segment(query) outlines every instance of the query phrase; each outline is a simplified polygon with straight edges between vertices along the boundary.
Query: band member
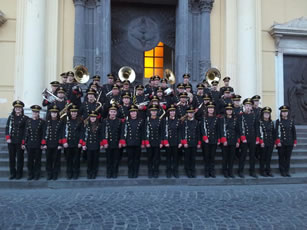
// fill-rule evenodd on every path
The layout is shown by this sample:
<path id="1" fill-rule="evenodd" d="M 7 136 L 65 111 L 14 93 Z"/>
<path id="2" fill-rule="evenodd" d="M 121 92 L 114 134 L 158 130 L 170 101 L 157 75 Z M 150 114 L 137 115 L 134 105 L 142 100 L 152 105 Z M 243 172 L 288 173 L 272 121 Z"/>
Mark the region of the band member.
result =
<path id="1" fill-rule="evenodd" d="M 201 121 L 207 114 L 207 105 L 211 100 L 212 99 L 210 95 L 211 94 L 204 94 L 203 98 L 203 102 L 202 104 L 198 106 L 197 111 L 195 114 L 195 119 L 198 119 L 196 120 Z"/>
<path id="2" fill-rule="evenodd" d="M 168 84 L 167 86 L 168 82 L 166 78 L 162 78 L 164 79 L 161 79 L 160 84 L 161 82 L 161 86 L 164 92 L 168 87 Z"/>
<path id="3" fill-rule="evenodd" d="M 57 81 L 52 81 L 51 83 L 50 81 L 51 89 L 51 93 L 55 95 L 56 95 L 56 92 L 58 88 L 60 85 L 61 84 Z M 44 99 L 42 103 L 42 105 L 43 107 L 48 106 L 52 103 L 50 102 L 46 99 Z"/>
<path id="4" fill-rule="evenodd" d="M 209 83 L 205 78 L 202 83 L 204 85 L 204 89 L 202 90 L 204 90 L 204 94 L 209 94 L 210 96 L 210 90 L 211 92 L 210 88 L 210 84 Z"/>
<path id="5" fill-rule="evenodd" d="M 241 96 L 239 95 L 234 95 L 232 99 L 232 100 L 234 107 L 234 115 L 238 118 L 243 112 L 243 107 L 241 105 Z"/>
<path id="6" fill-rule="evenodd" d="M 67 102 L 65 98 L 66 94 L 65 89 L 62 86 L 58 87 L 58 88 L 56 92 L 56 96 L 60 99 L 55 101 L 54 102 L 49 104 L 48 107 L 48 111 L 49 113 L 49 109 L 53 107 L 54 105 L 58 107 L 59 111 L 63 110 L 64 109 Z"/>
<path id="7" fill-rule="evenodd" d="M 159 98 L 157 96 L 153 96 L 150 102 L 150 105 L 149 106 L 153 105 L 157 106 L 158 109 L 157 114 L 158 117 L 163 116 L 161 115 L 165 113 L 166 105 L 165 106 L 162 102 L 160 106 Z M 147 116 L 151 116 L 151 111 L 149 110 L 147 110 Z"/>
<path id="8" fill-rule="evenodd" d="M 229 87 L 225 87 L 223 91 L 224 93 L 220 99 L 219 102 L 219 107 L 217 113 L 220 115 L 224 115 L 225 113 L 225 106 L 229 104 L 232 104 L 232 99 L 231 88 Z"/>
<path id="9" fill-rule="evenodd" d="M 186 73 L 184 74 L 183 75 L 183 83 L 186 87 L 186 85 L 191 85 L 190 82 L 190 74 Z M 191 92 L 192 94 L 193 90 L 191 87 Z"/>
<path id="10" fill-rule="evenodd" d="M 153 91 L 153 85 L 154 79 L 153 81 L 153 77 L 154 76 L 150 77 L 149 82 L 149 84 L 145 85 L 145 88 L 144 93 L 146 97 L 152 96 L 154 92 Z"/>
<path id="11" fill-rule="evenodd" d="M 255 172 L 255 149 L 257 144 L 259 144 L 259 120 L 256 119 L 256 115 L 252 112 L 252 106 L 253 102 L 251 98 L 248 98 L 243 101 L 244 108 L 244 112 L 241 116 L 240 118 L 242 126 L 241 147 L 241 152 L 239 162 L 239 172 L 238 170 L 239 177 L 243 178 L 245 176 L 243 175 L 244 169 L 245 161 L 247 154 L 247 150 L 249 153 L 249 162 L 250 166 L 249 173 L 250 171 L 250 176 L 257 178 L 257 176 Z"/>
<path id="12" fill-rule="evenodd" d="M 261 107 L 259 107 L 259 105 L 261 97 L 258 95 L 256 95 L 252 97 L 253 103 L 253 112 L 255 113 L 257 121 L 258 120 L 260 120 L 261 111 Z M 256 144 L 255 154 L 255 158 L 259 160 L 260 158 L 261 151 L 260 142 L 257 146 Z"/>
<path id="13" fill-rule="evenodd" d="M 195 110 L 192 106 L 188 108 L 187 113 L 187 118 L 183 121 L 182 136 L 181 145 L 177 146 L 179 147 L 183 146 L 184 148 L 184 166 L 187 177 L 191 178 L 195 178 L 196 176 L 195 162 L 196 150 L 201 147 L 200 132 L 199 122 L 195 119 L 194 118 L 194 114 Z"/>
<path id="14" fill-rule="evenodd" d="M 107 79 L 107 83 L 102 86 L 102 94 L 100 103 L 101 102 L 106 102 L 107 98 L 107 96 L 106 95 L 112 91 L 112 88 L 115 83 L 115 78 L 112 73 L 110 73 L 107 75 L 108 81 Z"/>
<path id="15" fill-rule="evenodd" d="M 28 159 L 28 180 L 39 180 L 41 171 L 41 164 L 42 146 L 46 144 L 45 142 L 42 142 L 43 137 L 43 133 L 45 125 L 45 121 L 41 119 L 40 119 L 39 115 L 41 108 L 39 105 L 34 105 L 30 107 L 32 111 L 32 118 L 27 120 L 26 122 L 25 133 L 24 135 L 22 148 L 23 150 L 27 147 Z"/>
<path id="16" fill-rule="evenodd" d="M 89 121 L 87 125 L 85 126 L 85 130 L 83 135 L 82 138 L 82 147 L 83 151 L 87 151 L 87 178 L 90 179 L 96 179 L 98 171 L 99 163 L 99 157 L 101 142 L 101 129 L 102 131 L 101 125 L 98 121 L 97 116 L 98 118 L 98 114 L 94 111 L 91 111 L 89 115 Z"/>
<path id="17" fill-rule="evenodd" d="M 265 107 L 261 110 L 260 129 L 260 144 L 261 148 L 260 157 L 260 175 L 265 177 L 268 176 L 273 177 L 273 175 L 271 172 L 271 166 L 270 168 L 273 150 L 275 142 L 275 129 L 273 121 L 271 119 L 271 115 L 272 109 L 269 107 Z"/>
<path id="18" fill-rule="evenodd" d="M 74 72 L 70 71 L 69 70 L 66 74 L 67 78 L 66 82 L 61 86 L 64 90 L 66 94 L 66 99 L 70 101 L 71 100 L 72 88 L 77 85 L 76 84 L 74 76 Z"/>
<path id="19" fill-rule="evenodd" d="M 121 119 L 126 119 L 129 115 L 129 111 L 131 104 L 131 95 L 130 93 L 126 91 L 122 96 L 122 104 L 119 108 L 119 110 L 117 116 L 117 117 Z"/>
<path id="20" fill-rule="evenodd" d="M 150 114 L 147 118 L 145 125 L 145 141 L 144 143 L 147 149 L 148 159 L 148 177 L 150 178 L 155 177 L 153 178 L 158 178 L 159 176 L 160 154 L 160 150 L 163 146 L 163 142 L 162 142 L 164 139 L 163 124 L 162 120 L 159 118 L 158 113 L 158 109 L 159 109 L 158 105 L 151 105 L 149 108 Z"/>
<path id="21" fill-rule="evenodd" d="M 181 142 L 181 123 L 177 117 L 176 119 L 176 106 L 173 104 L 167 109 L 169 116 L 165 118 L 165 139 L 163 144 L 166 148 L 167 146 L 166 153 L 166 175 L 169 179 L 172 175 L 177 178 L 179 177 L 178 167 L 179 163 L 178 148 L 182 147 Z"/>
<path id="22" fill-rule="evenodd" d="M 96 85 L 98 89 L 97 88 L 97 92 L 101 92 L 100 91 L 102 87 L 100 83 L 100 81 L 101 77 L 98 75 L 94 75 L 92 78 L 92 83 Z"/>
<path id="23" fill-rule="evenodd" d="M 139 112 L 139 113 L 138 117 L 144 119 L 146 118 L 146 114 L 147 106 L 149 103 L 149 98 L 144 96 L 144 86 L 142 85 L 137 85 L 135 89 L 136 89 L 136 94 L 134 98 L 135 98 L 133 102 L 134 104 L 138 106 Z"/>
<path id="24" fill-rule="evenodd" d="M 116 85 L 113 85 L 111 93 L 108 95 L 107 96 L 107 100 L 105 104 L 105 108 L 104 111 L 108 111 L 108 109 L 111 105 L 112 103 L 116 103 L 117 105 L 121 104 L 121 97 L 120 90 L 119 86 L 115 84 Z"/>
<path id="25" fill-rule="evenodd" d="M 217 146 L 220 142 L 219 138 L 221 133 L 220 128 L 220 124 L 219 119 L 216 115 L 216 106 L 214 102 L 209 102 L 207 105 L 207 115 L 203 120 L 201 123 L 200 130 L 203 142 L 202 145 L 204 157 L 205 165 L 205 176 L 206 178 L 211 177 L 215 178 L 216 177 L 215 170 L 215 158 Z"/>
<path id="26" fill-rule="evenodd" d="M 87 93 L 87 101 L 85 100 L 82 105 L 80 109 L 80 113 L 83 119 L 87 119 L 88 118 L 91 111 L 96 111 L 98 116 L 99 115 L 101 114 L 101 109 L 98 109 L 98 111 L 95 110 L 97 110 L 98 107 L 99 105 L 96 100 L 96 91 L 92 90 L 89 90 Z M 100 117 L 96 118 L 99 119 Z"/>
<path id="27" fill-rule="evenodd" d="M 179 100 L 180 102 L 180 96 L 178 96 L 182 93 L 184 93 L 185 89 L 185 87 L 183 83 L 181 83 L 177 85 L 177 92 L 172 98 L 173 101 L 171 102 L 174 104 L 178 104 Z"/>
<path id="28" fill-rule="evenodd" d="M 67 83 L 67 74 L 68 73 L 64 72 L 60 74 L 61 78 L 61 82 L 62 81 L 60 86 L 64 87 L 62 86 Z"/>
<path id="29" fill-rule="evenodd" d="M 144 122 L 142 119 L 138 118 L 138 110 L 137 106 L 133 105 L 132 104 L 129 110 L 129 115 L 130 113 L 129 119 L 125 120 L 124 124 L 122 125 L 121 136 L 121 141 L 122 145 L 126 147 L 126 149 L 128 157 L 128 177 L 131 178 L 137 178 L 138 176 L 140 162 L 141 150 L 141 145 L 144 149 L 144 143 L 143 139 L 144 135 Z"/>
<path id="30" fill-rule="evenodd" d="M 159 87 L 160 79 L 161 79 L 160 76 L 156 75 L 154 77 L 153 75 L 152 90 L 154 95 L 156 95 L 157 88 Z"/>
<path id="31" fill-rule="evenodd" d="M 107 178 L 117 178 L 118 174 L 118 170 L 120 158 L 120 148 L 124 147 L 124 143 L 121 141 L 120 143 L 122 122 L 118 117 L 117 119 L 118 108 L 116 104 L 112 104 L 110 108 L 108 110 L 108 118 L 104 119 L 102 123 L 102 140 L 101 145 L 106 149 L 107 171 Z"/>
<path id="32" fill-rule="evenodd" d="M 179 98 L 180 96 L 180 101 L 175 105 L 177 105 L 176 114 L 179 119 L 182 119 L 186 114 L 187 109 L 189 108 L 187 100 L 188 100 L 188 94 L 185 92 L 181 93 L 180 92 Z"/>
<path id="33" fill-rule="evenodd" d="M 193 97 L 194 106 L 198 108 L 203 102 L 204 90 L 203 91 L 204 87 L 203 84 L 199 83 L 201 84 L 197 84 L 196 89 L 197 87 L 197 91 L 196 93 Z"/>
<path id="34" fill-rule="evenodd" d="M 234 90 L 232 87 L 231 88 L 229 84 L 230 82 L 230 77 L 226 76 L 226 78 L 225 76 L 223 80 L 224 84 L 225 85 L 220 88 L 220 94 L 221 96 L 224 95 L 224 92 L 226 88 L 230 88 L 228 89 L 226 90 L 230 90 L 231 94 L 232 92 L 233 94 Z"/>
<path id="35" fill-rule="evenodd" d="M 122 94 L 126 94 L 127 93 L 131 94 L 130 89 L 130 81 L 128 80 L 124 80 L 123 82 L 123 86 L 121 92 Z"/>
<path id="36" fill-rule="evenodd" d="M 9 116 L 7 122 L 5 132 L 6 137 L 6 141 L 8 145 L 9 154 L 10 180 L 15 179 L 21 179 L 23 175 L 24 157 L 24 151 L 21 147 L 22 143 L 22 139 L 24 135 L 25 129 L 25 125 L 28 117 L 24 115 L 23 106 L 24 108 L 24 104 L 21 100 L 17 100 L 12 103 L 13 107 L 13 110 Z M 16 166 L 17 163 L 17 168 Z"/>
<path id="37" fill-rule="evenodd" d="M 295 125 L 293 120 L 289 118 L 289 112 L 290 108 L 284 105 L 279 108 L 280 112 L 280 117 L 281 118 L 276 121 L 276 138 L 277 136 L 276 142 L 279 158 L 279 167 L 281 175 L 281 176 L 285 176 L 290 177 L 290 163 L 293 147 L 296 147 L 297 143 L 296 134 L 296 130 Z"/>
<path id="38" fill-rule="evenodd" d="M 64 132 L 62 142 L 63 146 L 66 150 L 67 156 L 66 155 L 67 165 L 67 169 L 66 171 L 68 180 L 69 179 L 78 179 L 80 171 L 80 156 L 82 145 L 82 133 L 84 132 L 83 127 L 83 123 L 81 119 L 78 115 L 78 108 L 76 105 L 72 105 L 72 106 L 69 110 L 69 112 L 68 117 L 64 126 L 63 129 Z"/>
<path id="39" fill-rule="evenodd" d="M 222 133 L 221 134 L 222 151 L 223 161 L 222 166 L 224 177 L 227 178 L 229 177 L 234 178 L 233 169 L 234 160 L 235 156 L 236 148 L 239 148 L 240 142 L 240 136 L 241 132 L 240 123 L 236 117 L 234 115 L 233 106 L 231 103 L 225 106 L 225 115 L 224 117 L 220 119 L 220 125 Z"/>
<path id="40" fill-rule="evenodd" d="M 47 115 L 46 124 L 44 128 L 44 135 L 43 133 L 44 139 L 42 140 L 43 148 L 44 149 L 46 149 L 46 162 L 47 180 L 57 180 L 58 176 L 58 174 L 60 171 L 60 165 L 62 144 L 63 130 L 63 124 L 60 119 L 58 106 L 54 105 L 49 111 L 50 113 Z"/>
<path id="41" fill-rule="evenodd" d="M 220 93 L 217 88 L 218 88 L 218 86 L 219 82 L 214 80 L 214 81 L 211 82 L 212 85 L 210 93 L 211 93 L 211 97 L 213 102 L 215 103 L 218 108 L 219 105 Z"/>

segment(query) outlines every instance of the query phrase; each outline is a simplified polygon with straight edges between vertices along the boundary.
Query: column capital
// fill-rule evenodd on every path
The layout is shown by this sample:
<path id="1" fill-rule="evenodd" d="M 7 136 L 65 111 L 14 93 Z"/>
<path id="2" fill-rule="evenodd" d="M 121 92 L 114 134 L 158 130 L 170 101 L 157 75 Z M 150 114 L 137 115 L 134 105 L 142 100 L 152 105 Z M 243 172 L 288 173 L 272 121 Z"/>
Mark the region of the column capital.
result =
<path id="1" fill-rule="evenodd" d="M 75 6 L 78 5 L 84 6 L 86 4 L 87 0 L 73 0 L 73 2 Z"/>
<path id="2" fill-rule="evenodd" d="M 198 13 L 205 12 L 211 13 L 211 11 L 213 7 L 214 0 L 190 0 L 189 2 L 189 6 L 190 10 L 194 13 Z"/>

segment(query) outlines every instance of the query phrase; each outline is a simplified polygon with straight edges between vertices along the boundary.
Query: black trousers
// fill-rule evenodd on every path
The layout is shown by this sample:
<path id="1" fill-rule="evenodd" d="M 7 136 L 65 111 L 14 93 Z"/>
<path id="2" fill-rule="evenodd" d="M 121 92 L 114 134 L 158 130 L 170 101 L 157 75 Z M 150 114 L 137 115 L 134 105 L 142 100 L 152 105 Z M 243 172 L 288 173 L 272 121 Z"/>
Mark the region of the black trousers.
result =
<path id="1" fill-rule="evenodd" d="M 151 147 L 147 149 L 148 159 L 148 172 L 151 173 L 159 173 L 160 157 L 160 147 Z"/>
<path id="2" fill-rule="evenodd" d="M 57 149 L 57 147 L 53 148 L 48 148 L 47 146 L 46 157 L 46 170 L 48 175 L 58 175 L 59 171 L 60 173 L 61 154 L 61 150 Z"/>
<path id="3" fill-rule="evenodd" d="M 39 148 L 27 148 L 28 158 L 28 162 L 27 167 L 28 165 L 28 171 L 29 177 L 39 177 L 41 172 L 41 162 L 42 150 Z"/>
<path id="4" fill-rule="evenodd" d="M 195 147 L 187 147 L 189 148 L 184 148 L 184 167 L 187 174 L 195 174 L 195 160 L 196 152 L 197 148 Z"/>
<path id="5" fill-rule="evenodd" d="M 294 146 L 286 146 L 282 145 L 284 146 L 278 147 L 279 163 L 279 168 L 281 173 L 289 173 L 290 167 L 290 163 L 293 147 Z"/>
<path id="6" fill-rule="evenodd" d="M 8 144 L 9 155 L 9 159 L 10 175 L 12 176 L 17 174 L 17 176 L 22 176 L 23 172 L 24 160 L 24 150 L 21 149 L 21 144 L 9 143 L 11 144 Z M 16 165 L 17 163 L 17 167 L 16 169 Z"/>
<path id="7" fill-rule="evenodd" d="M 205 174 L 210 173 L 215 173 L 215 158 L 217 146 L 217 144 L 213 144 L 203 143 L 202 148 L 204 157 L 205 165 Z"/>
<path id="8" fill-rule="evenodd" d="M 141 152 L 141 148 L 137 146 L 127 146 L 126 149 L 127 154 L 128 158 L 128 175 L 133 176 L 137 176 L 139 171 L 140 161 Z"/>
<path id="9" fill-rule="evenodd" d="M 233 167 L 236 150 L 236 146 L 234 145 L 229 145 L 227 146 L 222 146 L 222 151 L 223 159 L 222 163 L 223 173 L 228 175 L 232 175 L 233 173 Z"/>
<path id="10" fill-rule="evenodd" d="M 79 175 L 80 169 L 80 156 L 81 150 L 77 147 L 73 147 L 71 148 L 67 148 L 65 152 L 66 152 L 67 168 L 67 175 L 73 175 L 71 174 Z"/>
<path id="11" fill-rule="evenodd" d="M 97 176 L 99 164 L 99 156 L 100 150 L 98 149 L 96 150 L 87 150 L 87 174 L 91 176 L 92 175 Z"/>
<path id="12" fill-rule="evenodd" d="M 120 149 L 116 148 L 107 148 L 106 151 L 106 157 L 107 171 L 107 175 L 110 176 L 116 175 L 118 174 L 118 170 L 120 159 Z"/>
<path id="13" fill-rule="evenodd" d="M 241 173 L 245 172 L 244 171 L 245 162 L 247 154 L 247 150 L 249 153 L 249 160 L 250 170 L 249 168 L 250 173 L 254 173 L 255 171 L 255 150 L 256 146 L 255 142 L 250 142 L 248 143 L 242 143 L 241 146 L 241 152 L 239 160 L 239 168 L 238 172 Z"/>
<path id="14" fill-rule="evenodd" d="M 176 146 L 171 146 L 167 148 L 166 149 L 166 171 L 169 172 L 178 172 L 179 157 L 178 154 L 178 147 Z"/>
<path id="15" fill-rule="evenodd" d="M 273 150 L 274 146 L 272 145 L 268 146 L 266 146 L 262 148 L 261 147 L 260 158 L 260 172 L 262 173 L 267 172 L 265 173 L 270 173 L 271 171 L 271 162 Z"/>

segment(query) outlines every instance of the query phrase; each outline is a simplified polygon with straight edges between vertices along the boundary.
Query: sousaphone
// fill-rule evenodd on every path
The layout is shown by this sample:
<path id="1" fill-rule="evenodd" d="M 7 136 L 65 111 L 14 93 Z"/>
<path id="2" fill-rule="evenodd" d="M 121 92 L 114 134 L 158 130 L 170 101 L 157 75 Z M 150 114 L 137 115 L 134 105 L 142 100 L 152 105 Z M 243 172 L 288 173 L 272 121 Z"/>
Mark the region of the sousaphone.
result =
<path id="1" fill-rule="evenodd" d="M 121 67 L 118 73 L 119 79 L 122 81 L 128 80 L 131 84 L 132 83 L 134 82 L 136 78 L 136 74 L 134 70 L 130 67 L 128 66 L 125 66 Z"/>

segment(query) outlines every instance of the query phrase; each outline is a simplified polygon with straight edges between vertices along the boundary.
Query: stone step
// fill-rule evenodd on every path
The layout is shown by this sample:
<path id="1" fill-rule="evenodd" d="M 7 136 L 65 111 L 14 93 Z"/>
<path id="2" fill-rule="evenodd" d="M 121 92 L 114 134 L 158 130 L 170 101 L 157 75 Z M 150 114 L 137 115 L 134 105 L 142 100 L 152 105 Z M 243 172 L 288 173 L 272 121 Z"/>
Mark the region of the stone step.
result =
<path id="1" fill-rule="evenodd" d="M 292 163 L 290 171 L 292 173 L 306 173 L 306 164 L 297 164 L 293 165 Z M 0 167 L 0 178 L 5 178 L 9 177 L 9 172 L 8 167 Z M 128 172 L 127 166 L 120 166 L 119 169 L 119 176 L 127 176 Z M 141 165 L 139 171 L 139 175 L 142 176 L 147 176 L 148 171 L 146 165 Z M 104 165 L 100 165 L 99 167 L 98 176 L 106 176 L 106 169 Z M 279 174 L 278 164 L 273 164 L 271 165 L 272 173 L 275 174 Z M 204 175 L 204 168 L 200 166 L 196 168 L 196 174 L 199 176 Z M 222 175 L 222 169 L 221 165 L 216 165 L 215 170 L 216 168 L 216 174 L 218 175 Z M 160 167 L 160 174 L 161 176 L 165 176 L 165 172 L 166 170 L 165 165 L 162 164 Z M 60 172 L 59 177 L 65 177 L 66 175 L 66 168 L 62 166 L 61 170 L 61 174 Z M 80 176 L 86 176 L 86 166 L 82 166 L 80 172 Z M 244 172 L 245 176 L 249 174 L 249 169 L 248 162 L 247 160 L 246 165 Z M 181 175 L 185 175 L 183 165 L 180 165 L 179 170 L 179 174 Z M 43 178 L 46 174 L 45 169 L 43 166 L 41 169 L 41 174 Z M 24 169 L 24 176 L 27 176 L 27 170 L 25 166 Z M 234 171 L 235 174 L 237 171 L 237 164 L 235 164 Z M 256 171 L 259 174 L 259 170 L 257 166 Z"/>
<path id="2" fill-rule="evenodd" d="M 296 164 L 306 164 L 306 168 L 307 166 L 307 156 L 292 156 L 291 159 L 291 164 L 295 165 Z M 8 167 L 9 165 L 9 159 L 7 158 L 0 158 L 0 167 Z M 201 167 L 204 163 L 204 160 L 202 156 L 197 156 L 196 158 L 196 162 L 197 166 Z M 126 156 L 125 156 L 121 159 L 120 164 L 122 166 L 127 166 L 128 164 L 128 160 Z M 217 165 L 221 165 L 222 163 L 222 157 L 218 155 L 215 159 L 216 166 Z M 277 155 L 273 155 L 272 158 L 271 164 L 278 164 L 278 159 L 279 159 Z M 106 160 L 105 156 L 103 156 L 99 158 L 99 164 L 102 165 L 106 165 Z M 141 159 L 140 164 L 146 166 L 147 164 L 147 157 L 143 156 Z M 64 157 L 62 157 L 61 160 L 61 165 L 62 167 L 66 167 L 66 161 Z M 165 165 L 166 163 L 166 157 L 162 155 L 161 160 L 161 165 Z M 44 155 L 42 158 L 42 166 L 44 167 L 46 164 L 46 159 Z M 25 157 L 24 160 L 24 165 L 27 165 L 27 157 Z M 81 165 L 86 165 L 86 162 L 81 161 Z M 183 163 L 184 158 L 180 159 L 180 160 L 183 165 Z M 238 163 L 238 159 L 236 158 L 234 163 Z M 259 160 L 256 160 L 256 164 L 259 164 Z M 246 161 L 248 162 L 249 158 L 247 156 Z"/>
<path id="3" fill-rule="evenodd" d="M 188 178 L 185 176 L 180 176 L 180 178 L 166 178 L 165 176 L 161 176 L 157 179 L 150 179 L 146 176 L 140 176 L 140 177 L 131 179 L 126 177 L 119 177 L 115 179 L 107 179 L 104 177 L 98 177 L 94 180 L 90 180 L 85 177 L 81 177 L 77 180 L 68 180 L 64 177 L 60 178 L 56 181 L 47 181 L 44 177 L 37 181 L 28 181 L 24 178 L 20 180 L 9 180 L 6 178 L 0 178 L 0 185 L 1 189 L 63 189 L 86 188 L 97 188 L 137 186 L 203 186 L 244 185 L 262 185 L 285 184 L 307 184 L 307 175 L 304 173 L 292 174 L 292 177 L 282 177 L 276 173 L 273 177 L 262 177 L 260 176 L 256 179 L 246 175 L 244 179 L 238 177 L 229 179 L 227 179 L 220 175 L 215 178 L 205 178 L 201 175 L 197 176 L 197 178 Z"/>

